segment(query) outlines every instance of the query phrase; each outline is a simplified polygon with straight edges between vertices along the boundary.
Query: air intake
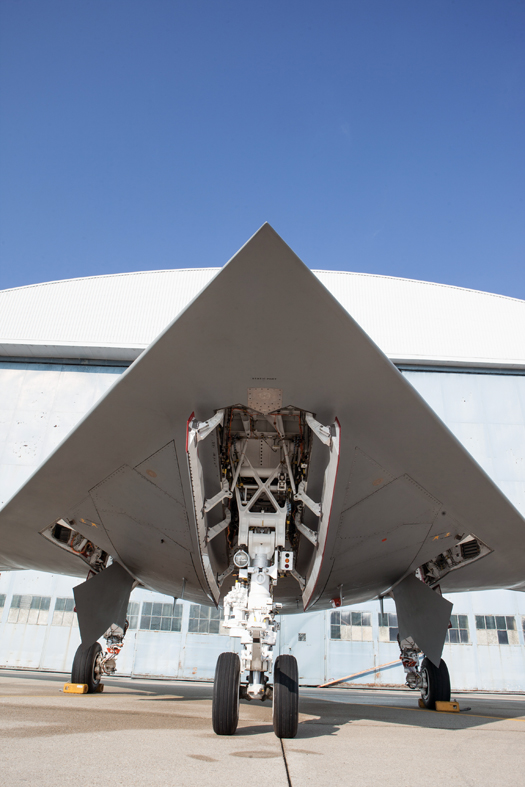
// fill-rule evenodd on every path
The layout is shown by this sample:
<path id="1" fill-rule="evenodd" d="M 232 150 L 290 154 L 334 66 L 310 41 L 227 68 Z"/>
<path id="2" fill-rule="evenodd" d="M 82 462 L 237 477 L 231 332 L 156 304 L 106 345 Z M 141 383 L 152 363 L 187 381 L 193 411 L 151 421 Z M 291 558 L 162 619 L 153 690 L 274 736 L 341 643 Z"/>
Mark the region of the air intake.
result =
<path id="1" fill-rule="evenodd" d="M 477 540 L 471 540 L 460 544 L 461 555 L 464 560 L 471 560 L 479 556 L 481 551 L 480 545 Z"/>
<path id="2" fill-rule="evenodd" d="M 69 541 L 74 531 L 70 528 L 56 523 L 52 531 L 53 538 L 64 544 L 69 544 Z"/>

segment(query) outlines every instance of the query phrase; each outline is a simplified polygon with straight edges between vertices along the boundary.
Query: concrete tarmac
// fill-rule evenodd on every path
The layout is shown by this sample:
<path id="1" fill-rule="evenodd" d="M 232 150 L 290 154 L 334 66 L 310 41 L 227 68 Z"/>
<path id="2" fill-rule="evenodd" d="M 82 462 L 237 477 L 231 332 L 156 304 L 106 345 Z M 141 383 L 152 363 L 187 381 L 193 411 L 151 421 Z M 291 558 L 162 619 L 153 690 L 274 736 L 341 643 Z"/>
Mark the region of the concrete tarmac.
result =
<path id="1" fill-rule="evenodd" d="M 217 737 L 211 727 L 212 684 L 124 678 L 105 679 L 105 693 L 93 695 L 67 695 L 61 691 L 67 675 L 0 669 L 0 783 L 6 786 L 73 787 L 167 787 L 239 787 L 253 783 L 282 787 L 352 785 L 363 787 L 412 787 L 426 782 L 435 787 L 470 786 L 474 787 L 525 786 L 525 695 L 462 693 L 456 695 L 462 709 L 460 714 L 437 713 L 417 708 L 418 694 L 405 690 L 351 689 L 301 689 L 299 733 L 295 739 L 280 741 L 273 734 L 271 705 L 258 702 L 242 702 L 239 728 L 233 737 Z"/>

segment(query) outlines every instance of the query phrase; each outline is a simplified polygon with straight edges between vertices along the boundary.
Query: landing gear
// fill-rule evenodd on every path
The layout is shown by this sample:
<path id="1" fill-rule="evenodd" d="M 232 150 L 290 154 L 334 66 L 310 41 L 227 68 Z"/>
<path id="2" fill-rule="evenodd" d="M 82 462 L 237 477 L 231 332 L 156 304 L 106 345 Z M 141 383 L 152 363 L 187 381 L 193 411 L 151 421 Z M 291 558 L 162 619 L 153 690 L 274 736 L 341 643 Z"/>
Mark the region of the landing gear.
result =
<path id="1" fill-rule="evenodd" d="M 273 705 L 273 725 L 275 734 L 279 738 L 292 738 L 296 736 L 298 727 L 298 671 L 297 660 L 292 655 L 281 655 L 276 660 L 274 670 Z"/>
<path id="2" fill-rule="evenodd" d="M 216 667 L 212 706 L 212 722 L 214 732 L 219 735 L 233 735 L 237 728 L 239 716 L 240 676 L 240 659 L 236 653 L 226 652 L 219 655 Z"/>
<path id="3" fill-rule="evenodd" d="M 420 670 L 422 680 L 421 697 L 426 707 L 431 710 L 435 710 L 437 701 L 442 701 L 449 702 L 451 697 L 450 679 L 448 669 L 444 660 L 441 660 L 438 669 L 428 658 L 424 658 Z"/>
<path id="4" fill-rule="evenodd" d="M 96 642 L 85 650 L 81 644 L 77 650 L 74 659 L 72 668 L 71 681 L 74 684 L 84 684 L 88 686 L 88 693 L 95 693 L 100 685 L 102 672 L 101 668 L 102 650 L 100 643 Z"/>
<path id="5" fill-rule="evenodd" d="M 324 426 L 309 412 L 290 407 L 276 409 L 281 392 L 277 389 L 250 389 L 251 407 L 238 405 L 220 410 L 206 422 L 188 419 L 187 450 L 196 522 L 203 566 L 211 596 L 218 605 L 223 581 L 231 574 L 236 579 L 224 598 L 224 628 L 240 641 L 240 657 L 230 653 L 221 654 L 217 664 L 213 703 L 213 728 L 217 734 L 232 735 L 237 727 L 239 697 L 264 701 L 274 697 L 274 731 L 279 738 L 292 738 L 297 734 L 298 714 L 298 673 L 296 659 L 289 655 L 279 657 L 275 664 L 273 691 L 268 677 L 272 672 L 279 623 L 276 619 L 283 607 L 273 599 L 278 580 L 292 578 L 298 583 L 304 605 L 311 599 L 321 566 L 339 459 L 340 429 L 337 421 L 329 427 Z M 329 452 L 320 503 L 307 495 L 307 479 L 314 436 Z M 220 459 L 220 489 L 207 498 L 204 483 L 205 475 L 199 454 L 199 445 L 216 430 L 214 455 Z M 301 536 L 311 542 L 317 556 L 306 578 L 295 569 Z M 215 569 L 219 536 L 230 557 L 229 566 L 219 574 Z M 314 525 L 317 519 L 317 530 L 312 530 L 304 520 Z M 222 515 L 215 508 L 222 505 Z"/>
<path id="6" fill-rule="evenodd" d="M 105 632 L 104 637 L 106 641 L 106 652 L 101 658 L 101 671 L 107 675 L 113 675 L 116 671 L 116 659 L 123 647 L 125 635 L 129 627 L 129 623 L 126 619 L 124 629 L 114 624 Z"/>
<path id="7" fill-rule="evenodd" d="M 399 642 L 401 651 L 401 658 L 406 675 L 406 685 L 412 689 L 419 689 L 421 693 L 421 698 L 426 708 L 435 711 L 437 701 L 449 702 L 451 695 L 450 679 L 448 669 L 444 659 L 440 660 L 439 669 L 428 657 L 424 657 L 421 665 L 419 665 L 420 651 L 412 639 L 408 638 Z"/>
<path id="8" fill-rule="evenodd" d="M 106 653 L 98 641 L 86 648 L 81 644 L 77 650 L 73 662 L 71 678 L 72 683 L 88 685 L 88 693 L 98 692 L 101 681 L 102 675 L 113 675 L 116 671 L 116 658 L 123 646 L 124 637 L 129 625 L 127 620 L 124 629 L 114 624 L 105 632 L 104 637 L 106 641 Z"/>

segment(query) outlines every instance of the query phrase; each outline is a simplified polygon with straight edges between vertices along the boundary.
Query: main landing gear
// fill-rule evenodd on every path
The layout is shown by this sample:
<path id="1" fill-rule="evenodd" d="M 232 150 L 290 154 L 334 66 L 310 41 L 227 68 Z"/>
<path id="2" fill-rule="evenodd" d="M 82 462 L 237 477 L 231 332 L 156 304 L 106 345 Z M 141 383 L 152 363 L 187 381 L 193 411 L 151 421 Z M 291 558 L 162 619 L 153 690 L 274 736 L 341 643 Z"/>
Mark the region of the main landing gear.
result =
<path id="1" fill-rule="evenodd" d="M 421 692 L 421 698 L 428 709 L 436 709 L 436 701 L 442 701 L 449 702 L 451 698 L 451 690 L 449 672 L 445 662 L 442 658 L 438 669 L 428 658 L 424 658 L 420 668 L 422 681 Z"/>
<path id="2" fill-rule="evenodd" d="M 84 684 L 88 686 L 88 693 L 93 693 L 97 691 L 101 682 L 101 669 L 100 664 L 102 653 L 102 648 L 99 642 L 96 642 L 84 650 L 81 644 L 76 652 L 73 663 L 71 677 L 71 683 L 76 684 Z"/>
<path id="3" fill-rule="evenodd" d="M 276 660 L 274 670 L 273 705 L 273 725 L 276 736 L 280 738 L 292 738 L 296 736 L 298 727 L 298 673 L 297 660 L 292 655 L 281 655 Z"/>
<path id="4" fill-rule="evenodd" d="M 94 693 L 100 690 L 102 675 L 112 676 L 116 671 L 116 658 L 123 646 L 124 637 L 129 625 L 127 621 L 124 629 L 113 624 L 104 634 L 106 641 L 106 650 L 105 654 L 102 647 L 98 641 L 87 647 L 79 646 L 74 657 L 71 676 L 71 684 L 84 684 L 88 686 L 88 693 Z"/>
<path id="5" fill-rule="evenodd" d="M 220 655 L 217 662 L 215 674 L 212 708 L 212 722 L 214 732 L 219 735 L 233 735 L 237 728 L 239 716 L 240 686 L 240 658 L 236 653 L 226 652 Z"/>
<path id="6" fill-rule="evenodd" d="M 420 650 L 410 638 L 400 641 L 401 658 L 406 675 L 406 685 L 412 689 L 419 689 L 421 693 L 421 699 L 426 708 L 430 710 L 435 710 L 437 701 L 450 702 L 451 690 L 449 672 L 445 662 L 442 658 L 438 668 L 432 663 L 428 657 L 424 657 L 419 667 Z"/>

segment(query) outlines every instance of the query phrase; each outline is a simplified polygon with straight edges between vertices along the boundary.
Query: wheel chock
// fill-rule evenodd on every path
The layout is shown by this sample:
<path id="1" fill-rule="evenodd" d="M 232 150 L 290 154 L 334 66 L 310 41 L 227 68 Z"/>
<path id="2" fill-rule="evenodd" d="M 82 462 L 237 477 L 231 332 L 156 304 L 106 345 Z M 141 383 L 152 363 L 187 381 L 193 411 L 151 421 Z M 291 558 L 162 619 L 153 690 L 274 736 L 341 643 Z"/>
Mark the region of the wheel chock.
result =
<path id="1" fill-rule="evenodd" d="M 451 712 L 455 713 L 460 711 L 459 703 L 456 701 L 436 701 L 435 706 L 436 711 L 441 712 Z M 420 709 L 426 709 L 426 706 L 422 698 L 418 698 L 418 705 Z"/>
<path id="2" fill-rule="evenodd" d="M 65 683 L 63 689 L 64 693 L 83 694 L 87 693 L 89 688 L 87 684 L 81 684 Z"/>
<path id="3" fill-rule="evenodd" d="M 63 689 L 63 693 L 79 694 L 83 694 L 88 693 L 89 688 L 88 684 L 65 683 Z M 104 684 L 100 683 L 95 689 L 94 693 L 99 693 L 103 692 L 104 688 Z"/>
<path id="4" fill-rule="evenodd" d="M 436 701 L 436 711 L 441 712 L 451 712 L 456 713 L 460 712 L 459 702 L 455 701 Z"/>

